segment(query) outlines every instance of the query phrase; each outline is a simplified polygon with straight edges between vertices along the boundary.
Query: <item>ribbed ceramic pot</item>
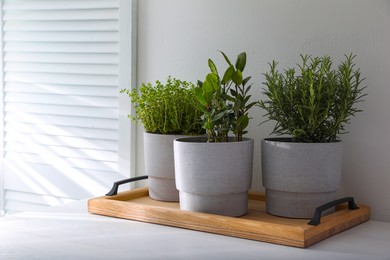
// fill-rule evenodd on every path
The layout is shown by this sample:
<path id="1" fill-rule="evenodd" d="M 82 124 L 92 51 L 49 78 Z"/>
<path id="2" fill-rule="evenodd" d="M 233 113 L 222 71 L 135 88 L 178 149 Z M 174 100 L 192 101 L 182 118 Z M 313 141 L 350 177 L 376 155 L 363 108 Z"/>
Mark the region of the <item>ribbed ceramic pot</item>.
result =
<path id="1" fill-rule="evenodd" d="M 251 186 L 252 178 L 253 156 L 253 139 L 245 139 L 241 142 L 211 143 L 207 143 L 205 137 L 194 137 L 192 138 L 179 138 L 174 140 L 174 151 L 176 183 L 180 198 L 180 209 L 184 210 L 208 213 L 229 216 L 240 216 L 247 213 L 248 201 L 248 192 Z"/>
<path id="2" fill-rule="evenodd" d="M 153 199 L 163 201 L 170 201 L 175 202 L 179 201 L 179 193 L 176 188 L 175 181 L 174 163 L 173 146 L 173 140 L 179 137 L 183 137 L 183 135 L 177 135 L 155 134 L 144 132 L 144 154 L 145 174 L 148 175 L 148 180 L 149 196 Z"/>
<path id="3" fill-rule="evenodd" d="M 291 139 L 281 138 L 270 138 L 261 141 L 262 163 L 262 175 L 263 185 L 266 190 L 266 208 L 268 213 L 279 216 L 295 218 L 311 218 L 314 212 L 317 207 L 336 199 L 337 191 L 340 185 L 341 178 L 342 158 L 342 149 L 343 145 L 341 141 L 329 143 L 297 143 L 291 142 Z"/>

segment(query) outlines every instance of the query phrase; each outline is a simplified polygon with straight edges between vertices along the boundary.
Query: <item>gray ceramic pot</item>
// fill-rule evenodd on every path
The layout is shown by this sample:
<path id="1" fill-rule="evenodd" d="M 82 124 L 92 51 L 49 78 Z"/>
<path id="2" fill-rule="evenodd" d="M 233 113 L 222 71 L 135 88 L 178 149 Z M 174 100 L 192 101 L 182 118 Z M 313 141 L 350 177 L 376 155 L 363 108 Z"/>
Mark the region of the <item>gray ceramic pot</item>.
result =
<path id="1" fill-rule="evenodd" d="M 316 207 L 331 201 L 335 199 L 337 190 L 340 185 L 342 161 L 342 142 L 322 143 L 294 143 L 285 138 L 272 138 L 263 140 L 261 144 L 262 158 L 262 175 L 263 185 L 266 190 L 266 208 L 268 213 L 279 216 L 295 218 L 309 218 L 313 216 Z"/>
<path id="2" fill-rule="evenodd" d="M 179 193 L 175 185 L 174 161 L 173 150 L 173 139 L 184 136 L 180 135 L 153 134 L 144 132 L 144 154 L 145 174 L 148 175 L 148 179 L 149 195 L 152 199 L 164 201 L 179 201 Z"/>
<path id="3" fill-rule="evenodd" d="M 183 138 L 175 139 L 174 146 L 176 185 L 180 195 L 180 209 L 185 210 L 230 216 L 240 216 L 246 214 L 248 205 L 248 192 L 251 186 L 252 178 L 253 156 L 253 139 L 246 139 L 241 142 L 213 143 L 207 143 L 205 137 L 197 137 L 193 138 Z"/>

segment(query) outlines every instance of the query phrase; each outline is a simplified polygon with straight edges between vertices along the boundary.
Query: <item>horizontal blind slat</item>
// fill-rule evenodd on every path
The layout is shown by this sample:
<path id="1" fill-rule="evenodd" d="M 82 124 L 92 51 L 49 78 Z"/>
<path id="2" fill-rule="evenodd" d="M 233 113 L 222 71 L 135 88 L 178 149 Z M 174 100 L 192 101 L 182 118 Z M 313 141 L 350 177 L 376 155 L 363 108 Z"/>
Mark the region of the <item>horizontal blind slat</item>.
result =
<path id="1" fill-rule="evenodd" d="M 55 156 L 52 154 L 48 155 L 47 153 L 45 157 L 39 155 L 24 153 L 17 152 L 17 153 L 12 152 L 8 152 L 4 155 L 6 160 L 14 161 L 18 161 L 28 163 L 47 164 L 51 165 L 54 161 L 58 164 L 64 164 L 71 165 L 72 168 L 91 169 L 97 170 L 112 171 L 117 171 L 117 163 L 110 162 L 97 160 L 90 160 L 71 158 L 64 158 Z"/>
<path id="2" fill-rule="evenodd" d="M 117 151 L 117 142 L 108 140 L 96 139 L 89 139 L 76 137 L 60 136 L 53 136 L 41 134 L 30 134 L 18 133 L 14 132 L 12 133 L 6 133 L 4 138 L 5 142 L 23 142 L 27 144 L 31 143 L 45 145 L 56 145 L 66 147 L 80 148 L 100 150 Z"/>
<path id="3" fill-rule="evenodd" d="M 27 145 L 23 143 L 14 142 L 10 142 L 5 146 L 4 150 L 7 154 L 8 152 L 37 154 L 46 157 L 48 152 L 49 153 L 58 157 L 69 158 L 85 159 L 94 160 L 116 162 L 117 156 L 115 152 L 111 151 L 98 150 L 77 148 L 77 149 L 66 147 L 55 146 L 51 146 L 35 144 L 30 143 Z"/>
<path id="4" fill-rule="evenodd" d="M 12 62 L 7 62 L 4 68 L 4 72 L 32 72 L 55 73 L 76 74 L 99 75 L 118 75 L 118 69 L 117 65 L 113 64 L 72 64 L 50 63 L 38 63 L 30 62 L 32 63 Z"/>
<path id="5" fill-rule="evenodd" d="M 33 1 L 29 0 L 21 1 L 16 1 L 18 2 L 13 1 L 5 0 L 3 8 L 4 11 L 21 10 L 57 10 L 86 9 L 119 8 L 119 0 L 95 0 L 91 1 L 91 0 L 86 1 L 81 0 L 71 1 L 73 0 L 61 1 Z"/>
<path id="6" fill-rule="evenodd" d="M 36 84 L 31 88 L 31 84 L 27 83 L 15 82 L 7 82 L 4 87 L 4 91 L 8 93 L 34 93 L 51 94 L 68 95 L 89 96 L 118 97 L 118 90 L 116 86 L 97 86 L 75 85 L 49 84 Z"/>
<path id="7" fill-rule="evenodd" d="M 111 53 L 116 54 L 118 51 L 118 42 L 107 42 L 103 43 L 95 42 L 90 42 L 87 44 L 83 43 L 67 42 L 49 42 L 51 43 L 43 42 L 7 42 L 4 46 L 4 50 L 6 53 L 13 52 L 18 52 L 22 54 L 35 52 L 39 53 L 72 54 L 88 54 L 92 53 L 95 55 L 100 53 L 105 54 Z"/>
<path id="8" fill-rule="evenodd" d="M 77 169 L 72 168 L 67 165 L 54 165 L 27 163 L 21 162 L 17 164 L 12 165 L 8 164 L 5 165 L 5 172 L 8 173 L 12 172 L 12 174 L 5 174 L 5 190 L 11 190 L 22 191 L 37 194 L 47 195 L 72 198 L 89 198 L 93 196 L 98 196 L 107 192 L 111 187 L 113 182 L 117 180 L 117 173 L 110 171 L 105 171 L 89 169 Z M 29 185 L 27 185 L 25 180 L 29 180 Z M 67 188 L 72 186 L 72 189 Z"/>
<path id="9" fill-rule="evenodd" d="M 20 32 L 10 31 L 4 33 L 4 42 L 108 42 L 108 43 L 117 41 L 118 36 L 118 32 L 102 31 L 104 32 Z"/>
<path id="10" fill-rule="evenodd" d="M 96 118 L 79 117 L 71 116 L 36 114 L 34 116 L 24 113 L 20 113 L 6 112 L 4 118 L 4 122 L 23 122 L 33 124 L 50 124 L 54 126 L 67 126 L 89 128 L 109 129 L 113 129 L 118 130 L 118 121 L 114 119 Z"/>
<path id="11" fill-rule="evenodd" d="M 118 21 L 114 20 L 110 20 L 96 21 L 98 20 L 90 21 L 79 21 L 51 21 L 50 22 L 46 21 L 7 21 L 4 25 L 3 31 L 8 32 L 43 32 L 47 31 L 64 32 L 78 32 L 82 31 L 84 32 L 115 31 L 119 30 L 118 26 Z"/>
<path id="12" fill-rule="evenodd" d="M 4 13 L 3 18 L 4 22 L 11 21 L 70 21 L 79 20 L 77 21 L 92 20 L 114 20 L 118 19 L 118 9 L 113 8 L 111 9 L 101 9 L 71 10 L 67 10 L 51 11 L 33 11 L 29 10 L 23 11 L 13 11 L 11 10 Z"/>
<path id="13" fill-rule="evenodd" d="M 42 134 L 62 136 L 72 136 L 81 137 L 89 139 L 100 139 L 116 141 L 118 140 L 118 135 L 116 130 L 110 129 L 105 129 L 91 128 L 93 129 L 86 128 L 67 126 L 58 126 L 47 124 L 32 124 L 21 122 L 9 122 L 5 124 L 4 130 L 7 132 L 23 133 L 30 134 Z"/>
<path id="14" fill-rule="evenodd" d="M 42 107 L 42 109 L 50 109 L 54 110 L 58 108 L 59 109 L 65 109 L 70 107 L 68 106 L 74 106 L 78 109 L 79 108 L 87 107 L 96 108 L 117 108 L 118 104 L 117 98 L 113 97 L 94 97 L 92 92 L 89 96 L 56 95 L 54 94 L 41 94 L 19 93 L 5 93 L 4 100 L 8 103 L 16 106 L 21 105 L 29 105 L 29 107 L 27 108 L 36 109 L 32 106 L 37 105 L 45 105 L 49 104 L 54 106 Z M 116 117 L 116 114 L 113 115 Z"/>
<path id="15" fill-rule="evenodd" d="M 35 84 L 47 83 L 52 84 L 59 84 L 78 85 L 101 86 L 118 86 L 118 79 L 116 76 L 104 75 L 92 75 L 67 74 L 47 73 L 48 74 L 40 73 L 27 73 L 7 72 L 4 78 L 4 82 L 19 82 Z"/>
<path id="16" fill-rule="evenodd" d="M 4 109 L 5 112 L 12 112 L 21 114 L 25 114 L 26 116 L 33 117 L 39 116 L 41 114 L 45 115 L 66 116 L 82 117 L 95 118 L 117 119 L 117 114 L 116 110 L 111 108 L 89 107 L 62 106 L 44 105 L 36 105 L 16 103 L 7 103 Z"/>
<path id="17" fill-rule="evenodd" d="M 94 53 L 85 53 L 83 54 L 79 53 L 75 54 L 69 53 L 60 53 L 56 54 L 52 53 L 34 53 L 36 52 L 29 53 L 7 52 L 4 57 L 4 62 L 28 62 L 35 63 L 33 62 L 42 63 L 52 63 L 75 64 L 118 64 L 118 58 L 117 54 L 106 54 L 102 53 L 98 54 Z"/>

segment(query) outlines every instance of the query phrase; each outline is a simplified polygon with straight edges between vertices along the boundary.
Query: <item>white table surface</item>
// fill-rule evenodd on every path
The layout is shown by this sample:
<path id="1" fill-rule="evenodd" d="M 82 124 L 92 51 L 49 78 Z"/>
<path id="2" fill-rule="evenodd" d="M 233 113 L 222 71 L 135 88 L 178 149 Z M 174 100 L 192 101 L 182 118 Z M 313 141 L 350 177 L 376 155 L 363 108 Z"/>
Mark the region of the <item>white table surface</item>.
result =
<path id="1" fill-rule="evenodd" d="M 362 224 L 318 243 L 306 249 L 302 249 L 247 240 L 145 223 L 94 215 L 87 212 L 87 200 L 51 208 L 44 212 L 27 212 L 0 218 L 0 259 L 145 259 L 288 259 L 334 259 L 351 259 L 355 260 L 390 259 L 390 223 L 371 221 Z"/>

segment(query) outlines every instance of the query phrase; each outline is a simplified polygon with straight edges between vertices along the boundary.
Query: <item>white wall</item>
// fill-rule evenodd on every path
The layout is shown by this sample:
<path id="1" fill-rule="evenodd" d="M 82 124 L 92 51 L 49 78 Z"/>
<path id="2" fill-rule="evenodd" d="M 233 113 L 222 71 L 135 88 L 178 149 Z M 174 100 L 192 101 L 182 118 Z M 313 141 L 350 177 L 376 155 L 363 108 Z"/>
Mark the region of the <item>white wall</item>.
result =
<path id="1" fill-rule="evenodd" d="M 291 66 L 299 61 L 299 54 L 304 53 L 315 55 L 329 54 L 337 64 L 345 54 L 353 53 L 357 55 L 357 61 L 368 86 L 368 96 L 361 106 L 364 111 L 352 119 L 352 123 L 348 128 L 351 133 L 341 136 L 345 143 L 345 155 L 342 188 L 341 192 L 346 195 L 354 196 L 358 203 L 364 203 L 372 206 L 372 219 L 390 221 L 390 47 L 390 1 L 338 0 L 191 0 L 141 0 L 139 4 L 138 39 L 138 83 L 165 79 L 170 75 L 183 79 L 195 81 L 204 77 L 208 71 L 207 60 L 210 56 L 219 66 L 226 65 L 217 50 L 224 50 L 233 60 L 240 51 L 246 51 L 248 55 L 246 75 L 252 75 L 254 85 L 252 93 L 255 100 L 260 98 L 263 78 L 261 74 L 268 68 L 266 64 L 274 59 L 279 60 L 281 66 Z M 257 139 L 254 170 L 254 189 L 262 191 L 259 141 L 270 134 L 271 125 L 257 126 L 262 120 L 263 111 L 256 107 L 251 114 L 253 119 L 249 129 L 249 136 Z M 138 170 L 142 174 L 142 149 L 140 149 L 138 161 L 140 165 Z M 142 147 L 141 133 L 138 147 Z"/>

